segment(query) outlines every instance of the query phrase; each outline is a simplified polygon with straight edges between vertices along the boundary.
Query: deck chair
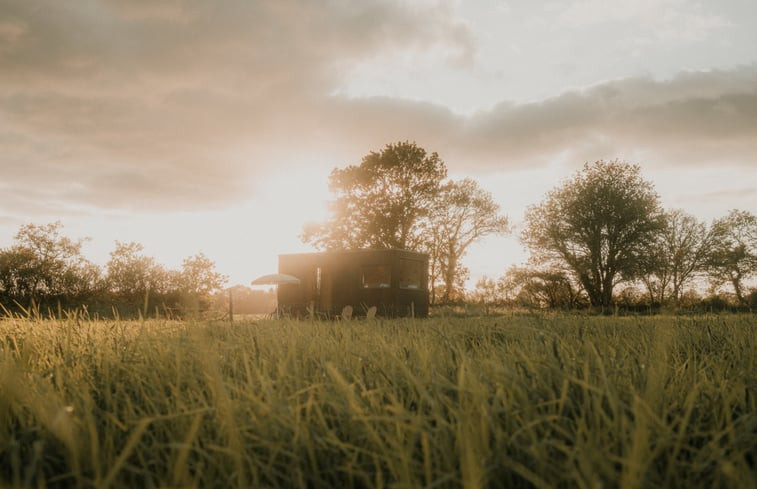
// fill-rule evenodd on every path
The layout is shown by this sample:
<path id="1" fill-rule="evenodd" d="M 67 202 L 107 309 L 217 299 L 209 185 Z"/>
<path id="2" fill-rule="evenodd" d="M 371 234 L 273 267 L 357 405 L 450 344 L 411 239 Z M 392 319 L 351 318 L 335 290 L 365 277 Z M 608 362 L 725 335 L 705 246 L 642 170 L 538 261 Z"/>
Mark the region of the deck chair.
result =
<path id="1" fill-rule="evenodd" d="M 352 306 L 348 305 L 346 305 L 342 310 L 341 315 L 341 319 L 346 320 L 350 320 L 352 316 L 353 310 Z"/>

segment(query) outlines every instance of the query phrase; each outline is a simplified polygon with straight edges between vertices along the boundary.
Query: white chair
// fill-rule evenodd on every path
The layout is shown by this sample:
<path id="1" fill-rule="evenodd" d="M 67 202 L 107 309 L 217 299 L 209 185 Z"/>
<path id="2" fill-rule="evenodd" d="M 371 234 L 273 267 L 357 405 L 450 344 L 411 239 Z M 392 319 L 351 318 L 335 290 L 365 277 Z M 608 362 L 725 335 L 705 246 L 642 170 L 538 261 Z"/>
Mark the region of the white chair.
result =
<path id="1" fill-rule="evenodd" d="M 370 320 L 374 319 L 377 311 L 377 307 L 376 306 L 372 306 L 366 310 L 366 320 Z"/>

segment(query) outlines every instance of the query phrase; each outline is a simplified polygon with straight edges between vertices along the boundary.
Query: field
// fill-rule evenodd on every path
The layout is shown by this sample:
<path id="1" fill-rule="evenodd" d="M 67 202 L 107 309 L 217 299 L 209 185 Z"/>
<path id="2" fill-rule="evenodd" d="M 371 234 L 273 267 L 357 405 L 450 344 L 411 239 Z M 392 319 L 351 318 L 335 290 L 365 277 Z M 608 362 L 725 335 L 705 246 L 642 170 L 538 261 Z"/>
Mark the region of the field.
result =
<path id="1" fill-rule="evenodd" d="M 757 488 L 757 321 L 753 315 L 694 317 L 608 317 L 553 315 L 515 315 L 503 317 L 333 322 L 262 321 L 254 322 L 88 321 L 72 316 L 65 320 L 0 319 L 0 487 L 219 487 L 432 487 L 639 488 L 645 487 Z"/>

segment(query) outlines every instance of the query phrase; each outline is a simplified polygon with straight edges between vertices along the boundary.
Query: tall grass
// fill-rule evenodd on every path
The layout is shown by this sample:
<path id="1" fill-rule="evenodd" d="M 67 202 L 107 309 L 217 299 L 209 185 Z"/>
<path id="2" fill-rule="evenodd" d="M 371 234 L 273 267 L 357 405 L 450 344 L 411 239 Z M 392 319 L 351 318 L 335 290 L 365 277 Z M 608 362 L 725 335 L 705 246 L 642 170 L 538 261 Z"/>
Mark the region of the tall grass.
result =
<path id="1" fill-rule="evenodd" d="M 757 351 L 754 316 L 679 318 L 609 318 L 565 316 L 334 322 L 265 321 L 244 323 L 145 321 L 84 321 L 74 315 L 65 320 L 0 320 L 0 486 L 21 487 L 533 487 L 538 488 L 757 487 Z"/>

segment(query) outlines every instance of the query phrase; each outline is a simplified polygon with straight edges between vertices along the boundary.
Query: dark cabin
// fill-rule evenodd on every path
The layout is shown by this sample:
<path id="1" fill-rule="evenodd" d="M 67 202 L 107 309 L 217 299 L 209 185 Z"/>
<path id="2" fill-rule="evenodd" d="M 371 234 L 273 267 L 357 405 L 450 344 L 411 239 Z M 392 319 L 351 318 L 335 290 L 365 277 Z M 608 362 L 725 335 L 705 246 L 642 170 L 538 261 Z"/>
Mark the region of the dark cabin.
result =
<path id="1" fill-rule="evenodd" d="M 428 288 L 428 254 L 392 249 L 376 250 L 359 250 L 279 255 L 279 273 L 297 276 L 302 283 L 295 285 L 279 285 L 278 290 L 278 303 L 283 311 L 294 316 L 306 316 L 310 307 L 315 312 L 332 318 L 340 313 L 345 306 L 351 305 L 355 315 L 364 315 L 368 307 L 376 306 L 377 315 L 389 317 L 406 316 L 427 317 L 429 304 Z"/>

